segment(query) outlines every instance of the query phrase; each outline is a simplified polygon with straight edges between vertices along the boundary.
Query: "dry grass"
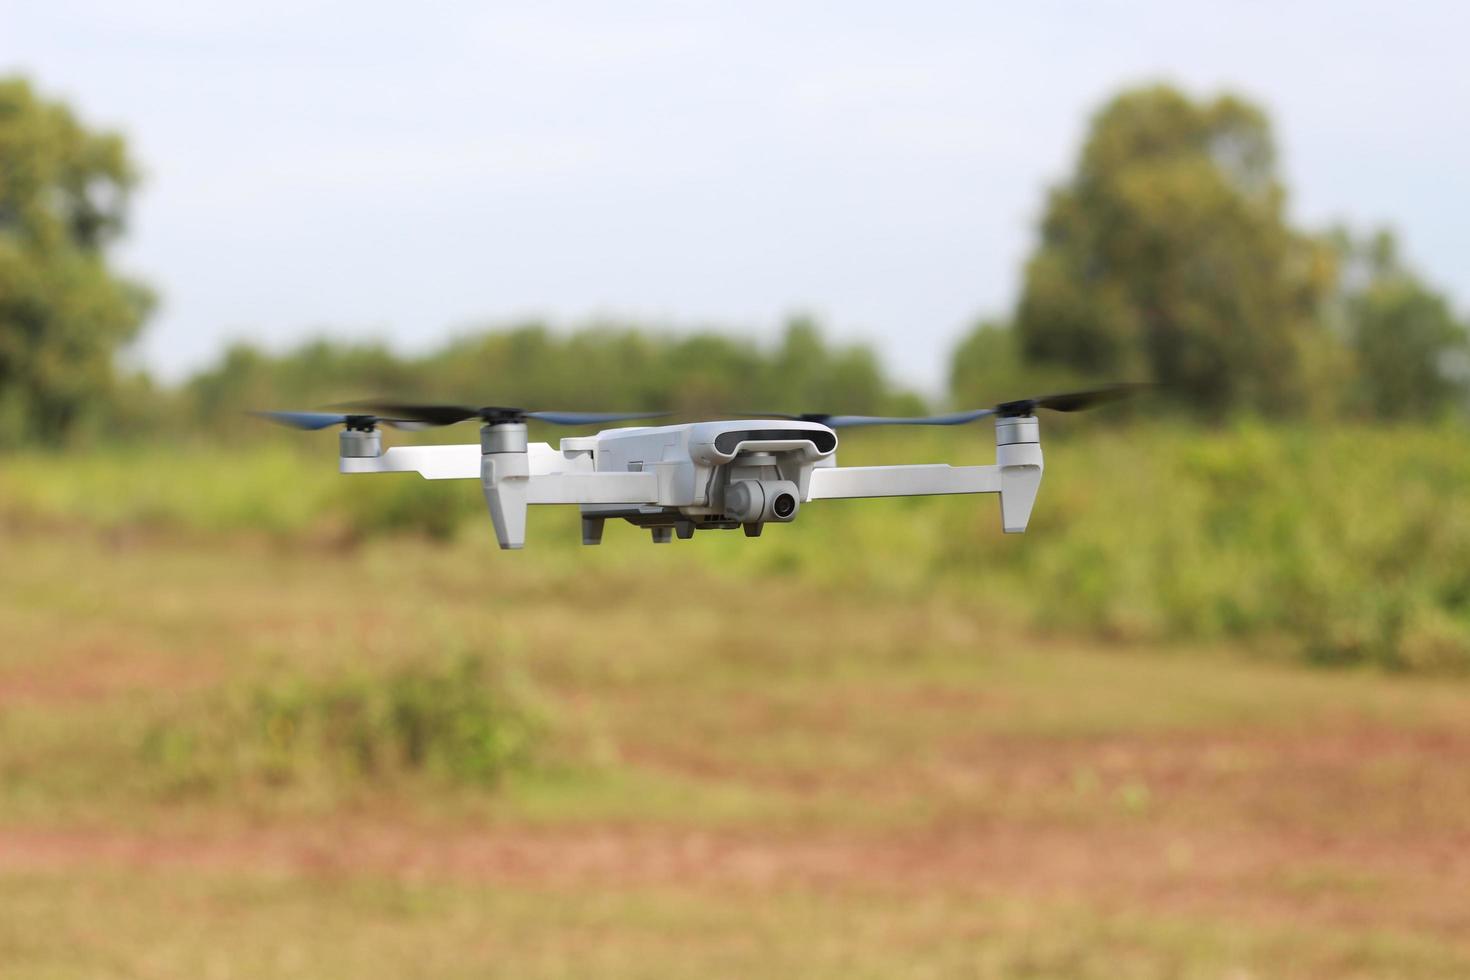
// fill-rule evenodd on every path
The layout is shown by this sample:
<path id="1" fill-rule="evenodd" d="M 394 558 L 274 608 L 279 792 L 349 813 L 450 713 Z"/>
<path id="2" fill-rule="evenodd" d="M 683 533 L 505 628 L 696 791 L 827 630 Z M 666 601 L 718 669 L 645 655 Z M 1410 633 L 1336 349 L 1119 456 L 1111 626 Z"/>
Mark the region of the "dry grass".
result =
<path id="1" fill-rule="evenodd" d="M 1079 643 L 1013 622 L 996 625 L 954 595 L 930 600 L 837 591 L 805 580 L 698 571 L 693 544 L 656 548 L 624 538 L 576 556 L 497 553 L 480 534 L 450 546 L 388 540 L 345 551 L 306 543 L 148 533 L 115 536 L 60 526 L 0 538 L 0 970 L 7 976 L 669 976 L 1446 977 L 1470 974 L 1470 775 L 1470 690 L 1459 682 L 1293 669 L 1219 652 Z M 142 749 L 149 728 L 282 678 L 384 677 L 468 651 L 493 657 L 522 678 L 530 707 L 549 721 L 537 764 L 494 790 L 414 774 L 180 788 Z"/>

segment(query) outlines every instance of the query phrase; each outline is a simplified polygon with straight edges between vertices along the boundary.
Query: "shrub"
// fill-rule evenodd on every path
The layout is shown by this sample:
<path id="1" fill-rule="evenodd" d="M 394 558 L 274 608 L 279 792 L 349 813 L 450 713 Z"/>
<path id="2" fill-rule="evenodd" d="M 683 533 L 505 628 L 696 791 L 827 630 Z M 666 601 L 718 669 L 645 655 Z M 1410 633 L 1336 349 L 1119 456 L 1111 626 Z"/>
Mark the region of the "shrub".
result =
<path id="1" fill-rule="evenodd" d="M 537 715 L 526 706 L 516 681 L 478 655 L 464 655 L 441 665 L 416 665 L 389 673 L 323 681 L 299 677 L 260 685 L 229 697 L 196 716 L 153 726 L 143 741 L 142 754 L 173 790 L 204 789 L 242 781 L 277 787 L 310 784 L 339 789 L 354 784 L 381 784 L 420 776 L 468 786 L 491 787 L 530 764 L 542 726 Z"/>

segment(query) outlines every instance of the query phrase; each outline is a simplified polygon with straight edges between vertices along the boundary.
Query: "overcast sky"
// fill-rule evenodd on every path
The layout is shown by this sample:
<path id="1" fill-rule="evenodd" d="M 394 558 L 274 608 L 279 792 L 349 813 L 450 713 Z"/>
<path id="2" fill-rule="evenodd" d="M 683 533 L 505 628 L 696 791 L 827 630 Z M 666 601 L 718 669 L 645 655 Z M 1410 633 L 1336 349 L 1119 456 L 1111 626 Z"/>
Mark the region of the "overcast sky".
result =
<path id="1" fill-rule="evenodd" d="M 124 129 L 148 174 L 122 260 L 164 295 L 138 355 L 168 378 L 213 359 L 227 340 L 245 336 L 277 347 L 314 333 L 387 337 L 403 349 L 422 349 L 472 323 L 538 314 L 566 323 L 601 314 L 770 335 L 789 311 L 816 312 L 834 335 L 875 341 L 896 376 L 937 389 L 950 347 L 975 316 L 1009 309 L 1046 186 L 1068 171 L 1091 110 L 1122 85 L 1165 78 L 1202 95 L 1228 86 L 1264 103 L 1273 113 L 1297 222 L 1391 223 L 1404 236 L 1409 256 L 1463 308 L 1470 295 L 1470 22 L 1466 3 L 1236 2 L 1208 5 L 1169 0 L 1081 4 L 928 2 L 410 3 L 255 0 L 228 5 L 171 1 L 0 0 L 0 73 L 19 71 L 79 106 L 87 120 Z"/>

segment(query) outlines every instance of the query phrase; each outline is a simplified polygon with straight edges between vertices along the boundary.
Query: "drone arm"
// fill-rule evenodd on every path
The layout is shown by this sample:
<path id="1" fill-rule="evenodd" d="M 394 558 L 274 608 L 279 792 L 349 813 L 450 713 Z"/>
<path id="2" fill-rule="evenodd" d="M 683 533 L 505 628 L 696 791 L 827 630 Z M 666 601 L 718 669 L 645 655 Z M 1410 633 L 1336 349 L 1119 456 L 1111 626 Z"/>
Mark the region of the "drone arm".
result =
<path id="1" fill-rule="evenodd" d="M 340 458 L 340 472 L 347 474 L 415 472 L 426 479 L 481 479 L 482 447 L 477 444 L 452 445 L 417 445 L 392 447 L 375 456 Z M 526 452 L 529 475 L 533 477 L 590 472 L 590 461 L 569 458 L 545 443 L 530 443 Z"/>
<path id="2" fill-rule="evenodd" d="M 998 464 L 956 467 L 945 464 L 816 468 L 811 475 L 807 500 L 957 494 L 997 493 L 1001 495 L 1002 522 L 1005 532 L 1016 533 L 1026 530 L 1043 471 L 1042 455 L 1039 445 L 1032 443 L 998 446 Z"/>
<path id="3" fill-rule="evenodd" d="M 480 477 L 481 463 L 480 447 L 475 444 L 457 445 L 421 445 L 392 447 L 375 456 L 357 457 L 340 457 L 339 471 L 346 474 L 402 472 L 416 472 L 426 479 L 476 479 Z"/>
<path id="4" fill-rule="evenodd" d="M 659 478 L 655 472 L 600 472 L 593 469 L 591 456 L 567 456 L 544 443 L 529 443 L 525 451 L 485 454 L 479 444 L 411 446 L 393 447 L 376 456 L 340 458 L 340 471 L 347 474 L 415 472 L 426 479 L 479 479 L 482 483 L 501 547 L 518 548 L 524 543 L 526 506 L 533 504 L 654 504 L 659 498 Z"/>
<path id="5" fill-rule="evenodd" d="M 1001 492 L 1000 468 L 994 465 L 959 467 L 941 464 L 819 468 L 812 471 L 808 499 L 829 499 Z"/>

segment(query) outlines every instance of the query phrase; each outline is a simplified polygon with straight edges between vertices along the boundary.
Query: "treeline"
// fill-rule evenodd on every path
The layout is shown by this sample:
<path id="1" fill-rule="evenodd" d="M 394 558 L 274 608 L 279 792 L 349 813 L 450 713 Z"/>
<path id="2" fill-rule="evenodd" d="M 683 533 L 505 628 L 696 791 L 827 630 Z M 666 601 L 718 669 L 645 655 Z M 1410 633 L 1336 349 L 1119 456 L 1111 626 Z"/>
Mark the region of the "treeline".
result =
<path id="1" fill-rule="evenodd" d="M 1122 93 L 1095 116 L 1072 174 L 1050 191 L 1014 311 L 982 322 L 955 348 L 947 402 L 969 408 L 1033 392 L 1112 380 L 1158 381 L 1165 396 L 1193 415 L 1212 419 L 1243 412 L 1281 417 L 1429 418 L 1464 411 L 1470 375 L 1470 333 L 1445 298 L 1404 263 L 1392 234 L 1291 228 L 1268 117 L 1263 109 L 1233 95 L 1200 101 L 1160 85 Z M 112 271 L 107 250 L 123 234 L 137 169 L 118 134 L 90 130 L 63 104 L 41 98 L 24 79 L 0 80 L 0 445 L 57 444 L 94 434 L 211 428 L 234 423 L 249 408 L 317 406 L 371 395 L 579 409 L 659 409 L 691 414 L 724 411 L 912 412 L 927 407 L 888 378 L 871 348 L 830 344 L 810 319 L 793 319 L 773 344 L 715 331 L 679 335 L 610 322 L 563 332 L 530 323 L 474 331 L 425 356 L 401 356 L 382 344 L 317 341 L 277 354 L 240 344 L 182 385 L 168 388 L 117 370 L 117 354 L 138 334 L 152 302 L 147 288 Z"/>
<path id="2" fill-rule="evenodd" d="M 347 344 L 318 340 L 276 356 L 245 345 L 231 348 L 218 365 L 196 375 L 173 395 L 172 411 L 209 428 L 236 423 L 244 411 L 263 406 L 314 407 L 371 396 L 583 410 L 655 410 L 691 415 L 729 411 L 914 412 L 925 407 L 918 397 L 899 391 L 883 373 L 878 358 L 867 346 L 830 344 L 812 319 L 793 318 L 775 343 L 760 343 L 715 331 L 667 335 L 611 322 L 563 332 L 532 323 L 475 331 L 423 357 L 403 357 L 381 344 Z"/>

